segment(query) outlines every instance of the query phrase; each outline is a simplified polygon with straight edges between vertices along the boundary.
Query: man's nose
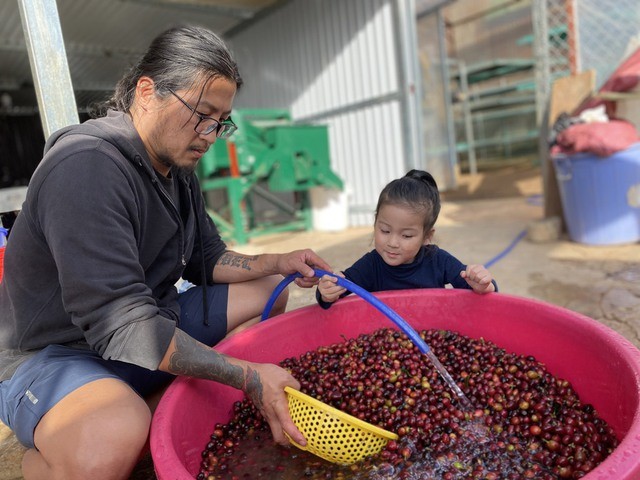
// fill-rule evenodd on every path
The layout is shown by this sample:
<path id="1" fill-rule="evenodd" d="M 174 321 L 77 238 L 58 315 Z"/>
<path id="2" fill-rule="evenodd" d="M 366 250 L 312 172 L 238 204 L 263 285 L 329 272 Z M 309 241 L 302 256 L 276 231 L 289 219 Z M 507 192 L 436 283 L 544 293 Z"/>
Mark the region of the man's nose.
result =
<path id="1" fill-rule="evenodd" d="M 215 143 L 217 139 L 217 136 L 215 135 L 204 135 L 200 134 L 201 139 L 202 139 L 207 142 L 207 147 L 209 147 Z"/>

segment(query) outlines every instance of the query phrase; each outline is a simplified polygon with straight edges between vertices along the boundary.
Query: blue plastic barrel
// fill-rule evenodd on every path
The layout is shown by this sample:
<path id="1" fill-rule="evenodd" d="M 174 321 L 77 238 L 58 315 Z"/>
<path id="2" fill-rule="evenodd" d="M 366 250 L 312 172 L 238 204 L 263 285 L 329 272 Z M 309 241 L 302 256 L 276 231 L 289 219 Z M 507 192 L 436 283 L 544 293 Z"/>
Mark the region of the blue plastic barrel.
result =
<path id="1" fill-rule="evenodd" d="M 594 245 L 608 245 L 640 242 L 640 142 L 607 158 L 585 153 L 553 156 L 553 161 L 569 237 L 576 242 Z"/>

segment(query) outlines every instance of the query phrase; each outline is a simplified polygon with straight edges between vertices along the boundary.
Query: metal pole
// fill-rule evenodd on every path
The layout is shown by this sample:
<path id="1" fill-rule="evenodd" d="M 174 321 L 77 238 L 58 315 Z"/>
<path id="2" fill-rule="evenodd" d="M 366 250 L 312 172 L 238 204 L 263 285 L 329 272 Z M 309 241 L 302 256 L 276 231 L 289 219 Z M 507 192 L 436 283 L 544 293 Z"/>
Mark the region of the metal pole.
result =
<path id="1" fill-rule="evenodd" d="M 449 63 L 446 48 L 446 38 L 444 17 L 438 8 L 437 13 L 438 34 L 439 52 L 444 96 L 445 94 L 445 107 L 448 153 L 447 186 L 445 187 L 453 189 L 457 187 L 456 167 L 457 165 L 457 153 L 455 137 L 455 128 L 454 117 L 452 107 L 452 101 L 450 84 Z"/>
<path id="2" fill-rule="evenodd" d="M 79 123 L 79 119 L 65 51 L 59 17 L 55 0 L 18 0 L 19 7 L 40 113 L 44 134 L 46 139 L 55 131 L 68 125 Z"/>
<path id="3" fill-rule="evenodd" d="M 396 0 L 394 4 L 396 9 L 396 38 L 398 38 L 398 51 L 401 70 L 399 88 L 403 95 L 403 112 L 406 119 L 404 124 L 406 128 L 405 137 L 407 156 L 406 165 L 410 168 L 424 169 L 423 160 L 425 158 L 422 131 L 421 98 L 420 67 L 418 61 L 418 42 L 415 0 Z"/>
<path id="4" fill-rule="evenodd" d="M 474 175 L 477 174 L 477 162 L 475 148 L 475 141 L 473 125 L 473 121 L 470 103 L 470 97 L 466 64 L 464 61 L 460 60 L 458 63 L 458 70 L 459 74 L 464 118 L 465 132 L 467 143 L 468 158 L 470 174 Z"/>
<path id="5" fill-rule="evenodd" d="M 547 9 L 547 0 L 538 1 L 532 2 L 532 11 L 534 42 L 535 72 L 536 94 L 536 121 L 538 129 L 540 129 L 548 101 L 550 96 L 551 78 L 551 74 L 549 54 L 549 39 Z"/>

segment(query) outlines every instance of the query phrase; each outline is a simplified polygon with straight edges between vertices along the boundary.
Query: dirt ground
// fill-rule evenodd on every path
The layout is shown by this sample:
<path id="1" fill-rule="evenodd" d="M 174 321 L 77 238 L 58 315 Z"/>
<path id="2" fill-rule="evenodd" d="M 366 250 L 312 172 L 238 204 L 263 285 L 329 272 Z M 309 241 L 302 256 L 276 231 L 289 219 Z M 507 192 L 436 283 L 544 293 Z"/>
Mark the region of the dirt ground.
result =
<path id="1" fill-rule="evenodd" d="M 498 283 L 501 292 L 540 300 L 576 311 L 598 320 L 614 329 L 640 348 L 640 243 L 620 245 L 590 246 L 570 241 L 565 233 L 556 241 L 537 243 L 530 241 L 526 235 L 530 227 L 543 219 L 541 176 L 537 168 L 514 167 L 513 169 L 461 178 L 459 189 L 444 193 L 442 210 L 436 226 L 435 242 L 465 263 L 492 263 L 489 269 Z M 339 232 L 305 232 L 260 238 L 244 248 L 256 253 L 267 252 L 281 252 L 305 246 L 312 248 L 330 263 L 334 269 L 343 269 L 349 266 L 365 252 L 372 248 L 372 227 L 362 227 Z M 314 302 L 313 291 L 292 288 L 288 310 Z M 526 236 L 518 241 L 520 233 Z"/>
<path id="2" fill-rule="evenodd" d="M 570 241 L 565 235 L 554 241 L 536 243 L 527 238 L 528 229 L 543 219 L 542 184 L 539 168 L 527 166 L 517 166 L 499 171 L 461 177 L 458 190 L 443 193 L 443 210 L 436 225 L 435 242 L 465 263 L 490 264 L 490 270 L 499 285 L 501 292 L 540 300 L 584 314 L 609 326 L 640 348 L 640 243 L 608 246 L 587 246 Z M 338 232 L 300 232 L 258 237 L 248 245 L 234 248 L 244 253 L 284 252 L 300 248 L 312 248 L 330 263 L 334 269 L 344 269 L 372 247 L 372 227 L 361 227 Z M 0 424 L 0 480 L 16 480 L 21 478 L 19 464 L 23 451 L 9 431 Z M 312 289 L 300 289 L 292 287 L 288 311 L 315 302 Z M 147 457 L 138 467 L 131 478 L 135 480 L 154 479 L 151 461 Z"/>

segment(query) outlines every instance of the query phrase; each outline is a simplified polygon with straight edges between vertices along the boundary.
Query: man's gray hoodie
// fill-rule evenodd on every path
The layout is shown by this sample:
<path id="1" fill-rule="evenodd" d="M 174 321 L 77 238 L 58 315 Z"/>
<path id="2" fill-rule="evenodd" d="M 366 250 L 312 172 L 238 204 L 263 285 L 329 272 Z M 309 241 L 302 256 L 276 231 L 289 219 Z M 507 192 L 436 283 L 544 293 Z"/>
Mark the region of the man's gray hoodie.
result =
<path id="1" fill-rule="evenodd" d="M 26 200 L 11 230 L 5 253 L 4 276 L 0 290 L 0 380 L 8 378 L 25 356 L 50 344 L 87 344 L 104 358 L 136 364 L 153 370 L 157 368 L 170 343 L 180 315 L 175 284 L 181 276 L 194 284 L 211 283 L 214 264 L 226 248 L 205 208 L 197 179 L 193 173 L 179 179 L 180 212 L 157 178 L 141 140 L 128 116 L 111 110 L 106 117 L 61 129 L 48 140 L 44 157 L 31 179 Z"/>

